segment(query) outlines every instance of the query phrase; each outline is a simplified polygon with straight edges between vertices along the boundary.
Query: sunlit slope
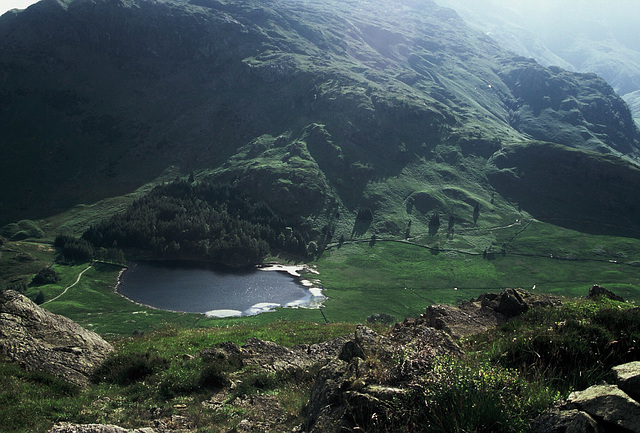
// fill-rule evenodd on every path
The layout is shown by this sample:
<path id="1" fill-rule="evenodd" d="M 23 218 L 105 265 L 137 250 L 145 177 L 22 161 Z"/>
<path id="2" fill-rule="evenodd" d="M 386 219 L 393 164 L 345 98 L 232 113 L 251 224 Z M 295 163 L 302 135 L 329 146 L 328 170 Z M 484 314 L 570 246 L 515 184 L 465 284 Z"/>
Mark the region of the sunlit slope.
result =
<path id="1" fill-rule="evenodd" d="M 5 15 L 0 21 L 0 171 L 1 175 L 0 224 L 28 217 L 41 217 L 70 206 L 128 192 L 174 165 L 185 174 L 195 170 L 199 177 L 233 181 L 296 223 L 303 221 L 320 229 L 329 225 L 360 234 L 369 232 L 405 233 L 409 219 L 415 229 L 426 229 L 436 211 L 446 220 L 453 215 L 458 224 L 495 224 L 512 220 L 531 191 L 517 181 L 508 192 L 492 173 L 498 170 L 494 153 L 532 138 L 612 155 L 634 157 L 638 152 L 638 132 L 625 105 L 605 82 L 594 76 L 544 68 L 529 60 L 514 57 L 488 38 L 468 28 L 455 13 L 427 1 L 257 1 L 45 0 L 21 13 Z M 353 216 L 361 209 L 371 210 L 372 220 L 354 225 Z M 570 173 L 577 185 L 590 174 L 578 170 Z M 615 188 L 615 176 L 603 182 Z M 527 212 L 537 213 L 534 199 Z M 546 169 L 544 158 L 534 163 Z"/>

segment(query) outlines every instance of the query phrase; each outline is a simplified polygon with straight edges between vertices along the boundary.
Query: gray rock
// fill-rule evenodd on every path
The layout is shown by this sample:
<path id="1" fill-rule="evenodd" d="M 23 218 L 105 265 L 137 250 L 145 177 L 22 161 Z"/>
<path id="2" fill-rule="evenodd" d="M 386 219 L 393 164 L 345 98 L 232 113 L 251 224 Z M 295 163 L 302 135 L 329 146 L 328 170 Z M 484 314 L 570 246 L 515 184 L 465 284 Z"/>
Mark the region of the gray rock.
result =
<path id="1" fill-rule="evenodd" d="M 527 311 L 529 307 L 517 290 L 513 289 L 506 289 L 500 294 L 496 311 L 504 315 L 508 318 L 517 316 Z"/>
<path id="2" fill-rule="evenodd" d="M 514 317 L 525 312 L 529 309 L 529 305 L 525 301 L 518 290 L 509 288 L 498 294 L 488 293 L 480 296 L 478 300 L 482 306 L 501 314 L 508 318 Z"/>
<path id="3" fill-rule="evenodd" d="M 614 367 L 613 371 L 616 377 L 618 387 L 628 394 L 636 399 L 640 399 L 640 361 L 636 361 Z"/>
<path id="4" fill-rule="evenodd" d="M 316 433 L 354 431 L 394 431 L 394 426 L 402 425 L 403 412 L 397 410 L 397 402 L 407 396 L 415 381 L 431 372 L 433 358 L 439 355 L 460 356 L 461 350 L 446 332 L 429 327 L 425 318 L 399 322 L 388 335 L 380 335 L 365 326 L 358 326 L 351 340 L 345 342 L 338 358 L 331 361 L 320 370 L 311 392 L 306 421 L 303 427 L 304 431 Z"/>
<path id="5" fill-rule="evenodd" d="M 24 296 L 14 291 L 0 292 L 0 355 L 23 366 L 27 371 L 41 371 L 49 373 L 75 384 L 83 386 L 88 384 L 90 376 L 113 349 L 111 345 L 94 332 L 88 331 L 69 319 L 52 313 L 41 308 Z"/>
<path id="6" fill-rule="evenodd" d="M 589 292 L 586 299 L 598 299 L 602 297 L 621 302 L 624 302 L 624 299 L 607 289 L 601 286 L 597 285 L 590 286 Z"/>
<path id="7" fill-rule="evenodd" d="M 313 368 L 322 366 L 338 355 L 346 342 L 351 340 L 348 336 L 333 339 L 323 343 L 303 345 L 299 345 L 289 348 L 279 345 L 273 342 L 261 340 L 256 338 L 249 338 L 242 348 L 231 342 L 224 342 L 212 347 L 204 349 L 200 352 L 200 357 L 206 360 L 221 363 L 228 363 L 237 367 L 248 366 L 270 372 L 284 372 L 307 371 Z"/>
<path id="8" fill-rule="evenodd" d="M 535 419 L 530 428 L 529 433 L 605 433 L 605 429 L 597 424 L 596 420 L 588 414 L 577 409 L 563 410 L 556 408 L 546 412 Z"/>
<path id="9" fill-rule="evenodd" d="M 504 322 L 505 318 L 501 315 L 497 314 L 491 309 L 484 308 L 477 304 L 468 304 L 465 309 L 448 305 L 433 305 L 428 307 L 423 315 L 427 325 L 434 328 L 445 332 L 454 338 L 460 338 L 469 335 L 482 332 L 495 327 Z"/>
<path id="10" fill-rule="evenodd" d="M 567 428 L 566 433 L 606 433 L 606 429 L 598 424 L 595 419 L 588 414 L 584 412 L 579 411 L 571 421 Z"/>
<path id="11" fill-rule="evenodd" d="M 311 392 L 309 404 L 307 408 L 307 419 L 304 427 L 304 431 L 315 432 L 338 432 L 340 431 L 347 408 L 343 400 L 343 395 L 342 391 L 348 378 L 354 374 L 353 369 L 344 361 L 336 359 L 323 367 L 320 371 Z"/>
<path id="12" fill-rule="evenodd" d="M 428 325 L 436 329 L 443 330 L 454 338 L 458 338 L 483 332 L 492 329 L 508 320 L 521 314 L 533 307 L 554 307 L 562 304 L 556 296 L 534 294 L 518 289 L 509 288 L 498 294 L 494 293 L 484 293 L 477 299 L 464 302 L 458 306 L 444 305 L 435 305 L 429 306 L 421 317 Z"/>
<path id="13" fill-rule="evenodd" d="M 582 391 L 572 393 L 568 399 L 569 404 L 597 419 L 601 420 L 620 429 L 631 432 L 640 432 L 640 404 L 630 397 L 615 385 L 596 385 Z"/>

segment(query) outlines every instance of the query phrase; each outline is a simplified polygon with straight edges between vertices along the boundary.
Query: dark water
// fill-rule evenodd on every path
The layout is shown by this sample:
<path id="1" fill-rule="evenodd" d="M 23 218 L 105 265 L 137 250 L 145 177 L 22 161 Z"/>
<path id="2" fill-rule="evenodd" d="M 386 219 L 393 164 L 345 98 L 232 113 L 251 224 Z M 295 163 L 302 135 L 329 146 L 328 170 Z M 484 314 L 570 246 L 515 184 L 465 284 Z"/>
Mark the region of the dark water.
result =
<path id="1" fill-rule="evenodd" d="M 123 274 L 118 288 L 118 292 L 134 301 L 160 309 L 183 312 L 202 313 L 212 316 L 246 316 L 268 311 L 278 306 L 311 306 L 317 298 L 295 278 L 284 272 L 253 270 L 238 272 L 224 272 L 176 264 L 134 263 Z"/>

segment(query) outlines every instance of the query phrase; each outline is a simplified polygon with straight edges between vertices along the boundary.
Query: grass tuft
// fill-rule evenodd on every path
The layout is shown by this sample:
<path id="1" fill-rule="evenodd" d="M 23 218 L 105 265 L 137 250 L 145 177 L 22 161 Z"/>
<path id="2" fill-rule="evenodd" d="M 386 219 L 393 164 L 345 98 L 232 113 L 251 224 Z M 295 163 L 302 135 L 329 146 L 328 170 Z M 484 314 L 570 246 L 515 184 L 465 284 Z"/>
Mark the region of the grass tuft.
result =
<path id="1" fill-rule="evenodd" d="M 499 432 L 519 432 L 524 431 L 530 419 L 547 408 L 560 396 L 541 382 L 530 382 L 520 376 L 515 370 L 507 369 L 480 359 L 467 357 L 462 359 L 450 358 L 442 358 L 437 361 L 423 391 L 424 403 L 426 407 L 426 431 L 451 433 L 472 431 L 480 433 Z"/>
<path id="2" fill-rule="evenodd" d="M 132 384 L 168 367 L 169 361 L 158 354 L 147 351 L 143 353 L 119 353 L 107 359 L 96 371 L 93 376 L 93 380 L 97 383 L 102 382 L 110 383 L 124 386 Z"/>
<path id="3" fill-rule="evenodd" d="M 527 377 L 543 377 L 564 393 L 577 389 L 584 389 L 603 380 L 611 379 L 611 367 L 640 358 L 637 343 L 640 339 L 640 313 L 626 304 L 603 299 L 599 301 L 568 301 L 559 309 L 534 308 L 520 317 L 509 322 L 497 331 L 475 337 L 468 343 L 479 351 L 485 351 L 490 359 L 507 368 L 519 369 Z"/>

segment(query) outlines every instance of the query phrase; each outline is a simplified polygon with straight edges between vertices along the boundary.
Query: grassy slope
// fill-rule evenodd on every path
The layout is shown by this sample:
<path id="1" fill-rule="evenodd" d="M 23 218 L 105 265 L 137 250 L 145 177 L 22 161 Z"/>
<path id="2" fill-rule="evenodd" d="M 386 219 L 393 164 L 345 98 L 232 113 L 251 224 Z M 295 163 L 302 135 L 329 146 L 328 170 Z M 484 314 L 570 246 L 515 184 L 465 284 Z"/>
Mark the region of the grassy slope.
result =
<path id="1" fill-rule="evenodd" d="M 225 400 L 225 407 L 219 408 L 201 405 L 201 402 L 212 396 L 211 392 L 198 389 L 181 391 L 181 387 L 189 387 L 198 376 L 202 367 L 198 359 L 190 360 L 187 356 L 196 356 L 201 350 L 226 341 L 242 344 L 251 336 L 276 342 L 286 346 L 317 343 L 353 331 L 354 325 L 330 325 L 320 327 L 311 323 L 287 322 L 278 322 L 259 329 L 249 323 L 224 329 L 210 330 L 189 330 L 170 328 L 140 337 L 123 339 L 116 343 L 117 353 L 125 355 L 151 353 L 169 362 L 170 366 L 149 380 L 128 386 L 106 383 L 99 384 L 82 391 L 50 376 L 36 373 L 27 373 L 18 367 L 0 362 L 0 376 L 3 386 L 0 392 L 0 401 L 5 402 L 0 409 L 0 430 L 6 433 L 41 432 L 50 428 L 54 422 L 104 423 L 136 428 L 150 423 L 149 416 L 168 417 L 175 415 L 186 416 L 203 431 L 229 431 L 246 415 L 246 409 L 233 409 L 231 400 Z M 277 394 L 282 394 L 284 399 L 293 399 L 291 411 L 293 420 L 301 420 L 301 408 L 308 397 L 309 384 L 290 383 L 278 387 Z M 187 412 L 179 407 L 185 404 L 189 405 Z"/>
<path id="2" fill-rule="evenodd" d="M 131 428 L 148 425 L 154 419 L 181 415 L 202 432 L 234 431 L 241 419 L 261 417 L 261 405 L 246 404 L 247 396 L 260 395 L 279 405 L 287 415 L 287 430 L 301 422 L 315 372 L 300 372 L 294 377 L 265 376 L 237 367 L 229 373 L 246 383 L 220 394 L 201 382 L 209 367 L 196 356 L 201 350 L 226 340 L 242 345 L 250 336 L 265 339 L 287 346 L 302 343 L 316 343 L 354 330 L 354 324 L 319 325 L 307 322 L 278 321 L 267 326 L 256 327 L 251 321 L 224 328 L 195 330 L 172 327 L 138 337 L 120 339 L 116 343 L 115 365 L 141 372 L 140 359 L 148 369 L 144 377 L 129 383 L 111 382 L 116 376 L 106 371 L 108 379 L 81 391 L 47 375 L 25 372 L 17 367 L 0 362 L 0 377 L 4 386 L 0 392 L 0 401 L 7 402 L 0 410 L 0 430 L 7 432 L 38 432 L 49 428 L 54 422 L 111 423 Z M 543 410 L 555 399 L 565 395 L 576 386 L 576 377 L 555 371 L 552 358 L 531 362 L 531 370 L 518 371 L 518 356 L 526 357 L 537 344 L 547 343 L 558 349 L 582 354 L 585 350 L 580 338 L 593 336 L 591 323 L 600 310 L 613 307 L 613 314 L 620 314 L 626 307 L 609 301 L 601 304 L 593 302 L 575 303 L 567 302 L 562 310 L 533 310 L 514 324 L 463 342 L 471 357 L 458 360 L 444 359 L 435 360 L 444 382 L 427 383 L 426 397 L 433 398 L 428 405 L 436 411 L 424 431 L 438 431 L 439 419 L 455 423 L 484 425 L 491 416 L 500 413 L 504 431 L 523 432 L 533 412 Z M 571 360 L 585 370 L 580 376 L 580 386 L 585 387 L 607 376 L 607 370 L 594 361 L 588 366 L 582 365 L 579 356 Z M 468 410 L 441 404 L 438 392 L 443 393 Z M 564 333 L 562 317 L 576 323 L 574 334 Z M 377 369 L 394 368 L 375 359 Z M 514 360 L 503 360 L 505 351 L 513 355 Z M 548 378 L 535 371 L 552 372 Z M 626 337 L 625 344 L 632 343 L 632 337 Z M 599 339 L 601 345 L 610 341 Z M 399 409 L 412 410 L 401 405 Z"/>
<path id="3" fill-rule="evenodd" d="M 606 286 L 632 302 L 640 300 L 640 240 L 608 236 L 585 235 L 538 221 L 522 220 L 517 223 L 491 227 L 454 227 L 453 235 L 441 230 L 434 235 L 414 231 L 408 241 L 381 237 L 371 246 L 369 238 L 347 240 L 341 247 L 334 243 L 316 262 L 320 273 L 318 277 L 328 298 L 322 311 L 330 322 L 364 322 L 372 313 L 388 313 L 398 320 L 420 314 L 428 304 L 453 303 L 506 287 L 519 287 L 568 296 L 584 296 L 589 286 L 596 283 Z M 85 272 L 79 283 L 58 299 L 43 305 L 49 310 L 69 317 L 86 327 L 111 338 L 160 329 L 168 325 L 191 327 L 225 326 L 241 324 L 250 324 L 259 327 L 282 320 L 323 323 L 324 319 L 318 310 L 298 309 L 284 309 L 248 318 L 214 319 L 200 315 L 165 312 L 134 304 L 116 294 L 114 290 L 120 267 L 99 264 Z M 39 270 L 53 260 L 54 252 L 46 243 L 10 242 L 2 250 L 3 280 L 10 281 L 9 275 L 15 275 L 27 281 Z M 27 295 L 34 297 L 42 289 L 46 300 L 52 300 L 76 280 L 77 276 L 88 264 L 73 266 L 53 265 L 63 278 L 58 284 L 28 288 Z M 29 262 L 17 262 L 12 258 L 20 253 L 28 253 L 37 260 Z"/>
<path id="4" fill-rule="evenodd" d="M 349 239 L 341 246 L 333 244 L 316 262 L 328 299 L 322 311 L 332 323 L 326 326 L 319 310 L 285 309 L 248 318 L 232 319 L 207 319 L 200 315 L 163 312 L 134 304 L 117 295 L 113 290 L 120 268 L 100 264 L 85 273 L 79 283 L 57 300 L 45 305 L 50 311 L 66 315 L 113 341 L 122 356 L 149 353 L 171 361 L 147 380 L 129 385 L 102 383 L 80 392 L 51 377 L 24 372 L 9 364 L 0 364 L 0 377 L 5 385 L 0 393 L 0 401 L 8 401 L 0 429 L 9 432 L 44 431 L 56 421 L 115 423 L 127 427 L 140 427 L 149 423 L 149 413 L 185 416 L 204 431 L 228 431 L 252 413 L 228 399 L 220 406 L 200 405 L 213 394 L 196 386 L 203 367 L 200 363 L 183 357 L 222 341 L 232 341 L 241 344 L 252 336 L 282 344 L 313 343 L 353 330 L 354 325 L 375 313 L 391 313 L 397 320 L 420 314 L 428 304 L 452 303 L 504 287 L 516 286 L 564 295 L 583 296 L 590 285 L 597 282 L 632 301 L 640 300 L 640 268 L 632 266 L 640 261 L 640 239 L 587 235 L 513 214 L 510 221 L 491 215 L 491 203 L 487 201 L 479 220 L 487 224 L 458 223 L 451 234 L 442 227 L 432 235 L 416 224 L 408 241 L 380 236 L 372 246 L 368 237 Z M 10 242 L 1 249 L 0 269 L 4 280 L 16 275 L 28 280 L 40 269 L 53 261 L 55 252 L 47 243 Z M 294 423 L 301 422 L 312 379 L 312 375 L 288 386 L 273 378 L 265 391 L 248 390 L 269 395 L 281 402 Z M 50 300 L 72 284 L 87 264 L 72 266 L 53 265 L 63 278 L 58 284 L 28 289 L 27 294 L 33 297 L 41 289 Z M 485 370 L 493 377 L 509 375 L 493 364 L 481 363 L 466 368 Z M 464 395 L 464 385 L 468 380 L 463 370 L 450 378 Z M 33 260 L 21 262 L 13 258 L 29 254 Z M 122 338 L 142 330 L 143 338 Z M 70 221 L 78 222 L 76 213 L 70 213 Z M 58 223 L 65 226 L 63 217 Z"/>
<path id="5" fill-rule="evenodd" d="M 382 312 L 394 315 L 398 319 L 419 314 L 426 305 L 437 303 L 452 303 L 473 297 L 484 291 L 494 291 L 508 287 L 520 287 L 545 292 L 568 296 L 583 296 L 592 284 L 602 284 L 614 290 L 627 300 L 640 301 L 640 270 L 636 263 L 640 257 L 640 240 L 605 236 L 589 236 L 536 221 L 495 230 L 479 229 L 474 233 L 469 230 L 454 234 L 451 239 L 441 236 L 415 238 L 421 244 L 411 245 L 394 241 L 377 241 L 373 247 L 367 242 L 346 244 L 325 253 L 318 261 L 322 282 L 329 298 L 325 312 L 329 317 L 333 314 L 341 320 L 364 320 L 369 314 Z M 436 254 L 425 246 L 437 246 L 442 250 Z M 483 258 L 483 248 L 489 248 L 488 258 Z M 501 253 L 504 244 L 506 255 Z"/>

